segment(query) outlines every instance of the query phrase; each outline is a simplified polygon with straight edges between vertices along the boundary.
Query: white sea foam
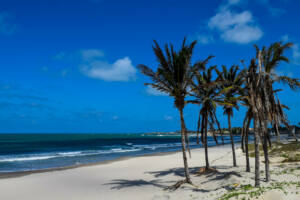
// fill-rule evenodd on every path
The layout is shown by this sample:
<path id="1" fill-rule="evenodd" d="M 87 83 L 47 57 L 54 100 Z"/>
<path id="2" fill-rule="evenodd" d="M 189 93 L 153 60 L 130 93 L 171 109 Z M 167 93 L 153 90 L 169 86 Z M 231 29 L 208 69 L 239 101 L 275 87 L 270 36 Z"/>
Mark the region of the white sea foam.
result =
<path id="1" fill-rule="evenodd" d="M 135 148 L 131 149 L 113 148 L 115 149 L 105 150 L 100 150 L 90 151 L 92 150 L 84 151 L 62 152 L 54 152 L 47 154 L 35 154 L 15 156 L 7 157 L 9 156 L 1 156 L 0 159 L 0 163 L 3 162 L 21 162 L 30 161 L 43 160 L 55 158 L 72 157 L 76 157 L 89 156 L 105 154 L 119 153 L 128 152 L 140 151 L 143 149 Z"/>
<path id="2" fill-rule="evenodd" d="M 65 156 L 75 156 L 79 155 L 83 153 L 82 151 L 75 151 L 73 152 L 62 152 L 58 153 L 58 155 Z"/>
<path id="3" fill-rule="evenodd" d="M 15 162 L 28 161 L 39 160 L 43 160 L 53 158 L 56 156 L 33 156 L 31 157 L 16 157 L 4 158 L 0 158 L 0 162 Z"/>

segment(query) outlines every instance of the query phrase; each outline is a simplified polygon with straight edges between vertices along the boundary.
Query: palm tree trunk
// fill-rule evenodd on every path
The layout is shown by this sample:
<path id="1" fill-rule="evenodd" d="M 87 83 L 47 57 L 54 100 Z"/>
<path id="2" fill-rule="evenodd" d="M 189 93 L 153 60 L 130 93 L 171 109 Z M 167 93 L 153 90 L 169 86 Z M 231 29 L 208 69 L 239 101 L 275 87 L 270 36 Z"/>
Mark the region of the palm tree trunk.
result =
<path id="1" fill-rule="evenodd" d="M 190 178 L 189 170 L 188 165 L 186 154 L 186 149 L 185 144 L 186 146 L 185 139 L 185 124 L 183 114 L 183 109 L 179 109 L 180 113 L 181 125 L 181 136 L 182 150 L 184 166 L 185 175 L 186 179 L 186 182 L 192 184 L 192 182 Z"/>
<path id="2" fill-rule="evenodd" d="M 199 115 L 197 127 L 197 144 L 199 144 L 199 134 L 200 128 L 201 118 L 201 114 L 199 111 Z"/>
<path id="3" fill-rule="evenodd" d="M 268 136 L 264 135 L 263 148 L 264 152 L 265 164 L 265 170 L 266 182 L 269 182 L 270 177 L 269 170 L 269 161 L 268 150 L 267 137 Z"/>
<path id="4" fill-rule="evenodd" d="M 203 146 L 204 144 L 204 136 L 205 122 L 205 117 L 206 116 L 202 115 L 202 119 L 201 130 L 201 140 Z"/>
<path id="5" fill-rule="evenodd" d="M 270 148 L 272 148 L 272 142 L 270 136 L 270 135 L 267 128 L 266 127 L 267 132 L 266 133 L 267 139 L 267 143 L 268 143 Z"/>
<path id="6" fill-rule="evenodd" d="M 191 154 L 190 147 L 189 137 L 187 132 L 185 128 L 185 133 L 184 137 L 185 135 L 185 139 L 187 147 L 187 148 L 189 155 L 190 159 L 191 158 Z"/>
<path id="7" fill-rule="evenodd" d="M 243 123 L 242 131 L 241 142 L 241 147 L 244 154 L 245 151 L 245 133 L 246 125 L 248 118 L 248 113 L 246 113 Z"/>
<path id="8" fill-rule="evenodd" d="M 231 128 L 231 118 L 229 113 L 228 116 L 228 126 L 230 134 L 232 148 L 233 160 L 233 166 L 235 167 L 237 166 L 236 162 L 236 158 L 235 151 L 234 141 Z"/>
<path id="9" fill-rule="evenodd" d="M 297 140 L 298 142 L 297 137 L 294 131 L 292 131 L 290 126 L 289 126 L 287 122 L 284 121 L 283 123 L 284 123 L 288 130 L 291 135 L 293 135 L 294 138 L 297 143 Z"/>
<path id="10" fill-rule="evenodd" d="M 278 127 L 278 125 L 275 121 L 274 126 L 274 130 L 276 134 L 277 138 L 277 142 L 280 142 L 280 133 Z"/>
<path id="11" fill-rule="evenodd" d="M 224 144 L 224 138 L 221 128 L 220 124 L 216 116 L 215 111 L 214 114 L 213 112 L 214 116 L 216 122 L 221 136 L 222 142 L 223 146 Z"/>
<path id="12" fill-rule="evenodd" d="M 255 187 L 259 187 L 260 185 L 260 165 L 259 158 L 260 154 L 259 149 L 259 129 L 258 114 L 256 113 L 254 113 L 254 137 L 255 153 Z"/>
<path id="13" fill-rule="evenodd" d="M 213 123 L 209 121 L 210 130 L 211 130 L 213 137 L 217 145 L 219 144 L 217 138 L 214 127 L 213 128 Z"/>
<path id="14" fill-rule="evenodd" d="M 206 167 L 205 168 L 207 171 L 209 168 L 209 164 L 208 155 L 208 151 L 207 138 L 207 134 L 208 120 L 206 115 L 205 120 L 205 136 L 204 140 L 205 154 Z"/>
<path id="15" fill-rule="evenodd" d="M 264 120 L 263 129 L 263 142 L 262 140 L 264 154 L 265 162 L 265 170 L 266 182 L 268 182 L 270 178 L 269 169 L 269 163 L 268 146 L 269 141 L 270 143 L 268 136 L 269 138 L 268 131 L 268 126 L 267 128 L 268 123 L 267 120 Z"/>
<path id="16" fill-rule="evenodd" d="M 242 127 L 241 140 L 241 148 L 243 153 L 245 153 L 245 133 L 244 129 L 246 128 Z"/>
<path id="17" fill-rule="evenodd" d="M 248 117 L 246 129 L 245 127 L 245 145 L 246 161 L 246 172 L 250 172 L 250 167 L 249 152 L 248 147 L 249 129 L 251 121 L 251 117 Z"/>

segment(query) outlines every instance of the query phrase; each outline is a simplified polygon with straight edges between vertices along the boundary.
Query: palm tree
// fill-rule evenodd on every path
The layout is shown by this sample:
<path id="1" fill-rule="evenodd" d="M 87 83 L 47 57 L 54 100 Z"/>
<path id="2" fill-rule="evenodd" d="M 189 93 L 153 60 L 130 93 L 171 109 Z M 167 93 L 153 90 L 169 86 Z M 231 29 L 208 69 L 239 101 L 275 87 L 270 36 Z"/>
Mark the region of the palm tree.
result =
<path id="1" fill-rule="evenodd" d="M 205 71 L 197 74 L 196 78 L 196 82 L 193 82 L 191 86 L 191 91 L 192 91 L 190 95 L 196 99 L 188 101 L 190 103 L 201 105 L 201 108 L 199 114 L 199 119 L 200 121 L 200 114 L 202 117 L 201 136 L 201 140 L 203 145 L 205 149 L 205 157 L 206 165 L 205 170 L 209 169 L 208 149 L 207 140 L 207 133 L 208 125 L 209 123 L 211 128 L 216 119 L 216 115 L 215 115 L 217 103 L 218 104 L 222 103 L 220 97 L 222 93 L 219 89 L 219 82 L 218 77 L 216 80 L 212 80 L 213 76 L 212 72 L 216 69 L 216 66 L 212 66 Z M 198 128 L 200 124 L 198 120 Z"/>
<path id="2" fill-rule="evenodd" d="M 276 42 L 267 47 L 263 46 L 261 50 L 257 45 L 255 45 L 256 51 L 256 57 L 260 62 L 263 71 L 265 76 L 266 82 L 269 88 L 264 87 L 266 90 L 269 89 L 269 91 L 263 91 L 266 93 L 267 103 L 269 102 L 268 100 L 270 99 L 270 105 L 266 105 L 273 108 L 272 113 L 274 114 L 270 116 L 276 131 L 281 121 L 288 129 L 297 142 L 297 136 L 291 131 L 287 121 L 286 117 L 281 118 L 281 120 L 278 120 L 278 115 L 275 104 L 276 104 L 275 95 L 276 90 L 273 89 L 273 84 L 276 82 L 280 82 L 288 85 L 293 90 L 300 88 L 300 84 L 298 79 L 295 79 L 287 76 L 283 76 L 276 74 L 276 69 L 281 62 L 289 62 L 288 58 L 284 56 L 285 51 L 289 49 L 293 46 L 293 43 L 288 43 Z M 276 133 L 279 134 L 279 132 Z"/>
<path id="3" fill-rule="evenodd" d="M 280 103 L 279 98 L 275 98 L 276 94 L 276 90 L 273 89 L 273 83 L 278 81 L 286 83 L 293 89 L 299 88 L 300 85 L 297 79 L 284 76 L 278 76 L 273 72 L 281 61 L 289 62 L 287 58 L 283 56 L 284 51 L 290 47 L 292 43 L 283 44 L 280 42 L 272 44 L 269 48 L 263 47 L 261 50 L 256 46 L 257 53 L 256 58 L 251 60 L 251 63 L 245 75 L 245 84 L 248 90 L 248 95 L 247 99 L 249 103 L 254 121 L 254 133 L 255 155 L 255 186 L 260 186 L 259 155 L 259 138 L 262 142 L 265 160 L 265 165 L 266 181 L 269 181 L 270 176 L 269 172 L 269 168 L 268 147 L 267 143 L 271 144 L 269 140 L 268 123 L 278 123 L 278 117 L 284 124 L 287 121 L 283 112 L 283 107 Z"/>
<path id="4" fill-rule="evenodd" d="M 224 144 L 224 138 L 222 132 L 221 127 L 216 115 L 216 108 L 210 117 L 211 120 L 209 121 L 208 122 L 212 131 L 214 140 L 215 140 L 216 144 L 218 144 L 218 140 L 217 140 L 213 124 L 216 123 L 222 140 L 222 144 Z M 195 88 L 200 87 L 204 87 L 200 80 L 201 80 L 201 73 L 197 73 L 198 80 L 198 84 L 197 84 L 193 82 L 194 93 L 190 93 L 195 96 L 196 91 L 196 90 L 198 91 L 198 95 L 196 95 L 196 96 L 198 99 L 198 101 L 189 101 L 189 103 L 198 104 L 200 107 L 202 103 L 199 100 L 200 96 L 203 95 L 199 93 L 199 91 L 203 92 L 198 88 L 198 89 Z M 197 132 L 196 130 L 197 138 L 197 144 L 199 144 L 199 132 L 203 133 L 205 120 L 203 117 L 201 121 L 201 110 L 200 108 L 199 115 L 197 125 Z M 206 69 L 206 73 L 205 77 L 209 74 L 207 73 L 211 73 L 214 67 L 211 67 L 211 70 L 207 70 L 205 64 L 201 70 L 201 71 L 205 71 Z M 201 130 L 200 132 L 200 127 L 202 127 Z M 216 81 L 213 83 L 217 83 Z M 203 139 L 203 136 L 202 137 Z"/>
<path id="5" fill-rule="evenodd" d="M 253 115 L 254 127 L 254 136 L 255 158 L 255 186 L 258 187 L 260 186 L 260 170 L 259 151 L 259 140 L 261 133 L 260 127 L 258 126 L 259 124 L 259 112 L 261 108 L 261 99 L 259 98 L 260 92 L 260 87 L 259 89 L 261 77 L 260 76 L 261 74 L 257 72 L 258 67 L 255 59 L 252 59 L 250 64 L 245 75 L 245 86 L 248 90 L 248 96 L 244 96 L 247 100 L 249 104 L 249 108 L 250 108 Z"/>
<path id="6" fill-rule="evenodd" d="M 192 184 L 189 172 L 187 159 L 186 154 L 186 150 L 187 136 L 186 129 L 183 112 L 185 105 L 185 99 L 188 94 L 188 91 L 196 71 L 197 71 L 212 57 L 208 57 L 206 60 L 197 62 L 193 65 L 191 65 L 191 60 L 196 41 L 194 41 L 190 44 L 186 44 L 186 39 L 184 39 L 181 48 L 178 52 L 174 51 L 173 45 L 165 45 L 165 54 L 156 41 L 154 41 L 153 50 L 157 59 L 158 63 L 158 67 L 156 73 L 150 68 L 144 65 L 138 65 L 138 67 L 143 74 L 151 78 L 152 83 L 147 83 L 144 85 L 148 85 L 160 91 L 165 93 L 174 98 L 174 103 L 175 107 L 179 110 L 180 115 L 181 129 L 181 138 L 183 161 L 184 165 L 185 179 L 186 180 L 178 182 L 177 186 L 178 187 L 183 183 L 187 183 Z"/>
<path id="7" fill-rule="evenodd" d="M 271 141 L 267 139 L 269 139 L 269 135 L 267 127 L 269 122 L 278 126 L 279 121 L 278 118 L 280 117 L 280 121 L 284 123 L 288 129 L 293 135 L 297 142 L 296 134 L 291 131 L 287 121 L 288 121 L 283 113 L 282 105 L 280 103 L 278 97 L 276 102 L 275 94 L 276 92 L 273 88 L 274 82 L 281 82 L 285 83 L 289 85 L 291 89 L 296 89 L 300 87 L 298 79 L 294 79 L 286 76 L 278 76 L 275 72 L 276 67 L 282 62 L 289 62 L 289 59 L 283 55 L 286 50 L 290 48 L 294 44 L 290 43 L 283 44 L 282 42 L 277 42 L 272 44 L 268 48 L 264 47 L 260 50 L 256 45 L 256 57 L 258 61 L 259 73 L 260 73 L 261 81 L 259 81 L 263 83 L 261 94 L 265 104 L 262 108 L 266 116 L 261 116 L 260 121 L 263 133 L 262 137 L 262 141 L 264 153 L 265 161 L 265 165 L 266 181 L 268 182 L 270 178 L 269 169 L 268 142 L 271 146 Z"/>
<path id="8" fill-rule="evenodd" d="M 231 127 L 231 118 L 233 115 L 233 108 L 239 109 L 238 104 L 238 98 L 235 96 L 239 94 L 238 93 L 243 83 L 243 75 L 240 71 L 238 74 L 239 67 L 238 69 L 238 66 L 233 65 L 228 71 L 225 66 L 222 66 L 223 71 L 222 72 L 218 72 L 218 74 L 222 77 L 223 81 L 222 87 L 224 88 L 228 88 L 224 94 L 224 102 L 227 103 L 223 106 L 224 114 L 227 115 L 228 121 L 228 127 L 230 135 L 232 148 L 233 160 L 233 166 L 235 167 L 237 166 L 236 161 L 235 149 L 234 144 L 234 140 Z"/>

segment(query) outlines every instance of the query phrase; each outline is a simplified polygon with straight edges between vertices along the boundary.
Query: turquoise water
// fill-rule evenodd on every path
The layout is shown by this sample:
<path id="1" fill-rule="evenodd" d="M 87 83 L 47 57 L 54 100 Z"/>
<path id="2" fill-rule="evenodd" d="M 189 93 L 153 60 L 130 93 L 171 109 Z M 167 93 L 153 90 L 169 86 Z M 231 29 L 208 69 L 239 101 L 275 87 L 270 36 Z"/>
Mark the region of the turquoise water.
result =
<path id="1" fill-rule="evenodd" d="M 6 172 L 27 171 L 77 165 L 91 163 L 108 160 L 112 160 L 126 156 L 134 156 L 162 152 L 175 151 L 181 149 L 180 137 L 175 135 L 159 135 L 137 134 L 0 134 L 0 172 Z M 191 136 L 191 148 L 201 147 L 196 144 L 196 138 Z M 209 137 L 207 143 L 211 146 L 215 145 L 213 138 Z M 229 143 L 229 137 L 225 137 L 226 143 Z M 235 137 L 235 140 L 239 140 L 239 137 Z"/>

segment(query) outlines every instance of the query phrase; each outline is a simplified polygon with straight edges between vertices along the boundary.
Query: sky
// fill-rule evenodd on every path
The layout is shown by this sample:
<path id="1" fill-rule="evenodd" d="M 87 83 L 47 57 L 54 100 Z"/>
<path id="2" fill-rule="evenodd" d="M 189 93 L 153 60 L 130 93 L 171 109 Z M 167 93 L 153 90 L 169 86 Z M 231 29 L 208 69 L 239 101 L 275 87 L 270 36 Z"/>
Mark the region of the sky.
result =
<path id="1" fill-rule="evenodd" d="M 185 36 L 190 41 L 197 40 L 192 62 L 202 60 L 211 55 L 215 56 L 208 65 L 225 65 L 229 67 L 243 60 L 247 63 L 255 56 L 254 44 L 261 46 L 267 46 L 276 41 L 293 42 L 295 46 L 285 53 L 290 59 L 290 63 L 282 63 L 276 70 L 277 74 L 300 78 L 300 13 L 300 1 L 295 0 L 170 0 L 6 0 L 0 0 L 0 133 L 121 133 L 167 131 L 180 130 L 179 113 L 174 107 L 172 98 L 143 85 L 150 80 L 136 69 L 137 64 L 145 64 L 153 69 L 157 68 L 158 64 L 152 50 L 153 40 L 157 40 L 159 44 L 173 43 L 177 49 Z M 282 102 L 291 108 L 286 112 L 291 123 L 299 123 L 300 95 L 283 85 L 275 85 L 285 89 L 278 95 Z M 199 106 L 187 104 L 184 114 L 188 129 L 195 129 L 199 111 Z M 244 116 L 245 108 L 241 107 L 239 111 L 234 111 L 232 126 L 241 126 Z M 218 108 L 217 114 L 223 128 L 227 126 L 227 119 L 223 114 L 222 108 Z"/>

